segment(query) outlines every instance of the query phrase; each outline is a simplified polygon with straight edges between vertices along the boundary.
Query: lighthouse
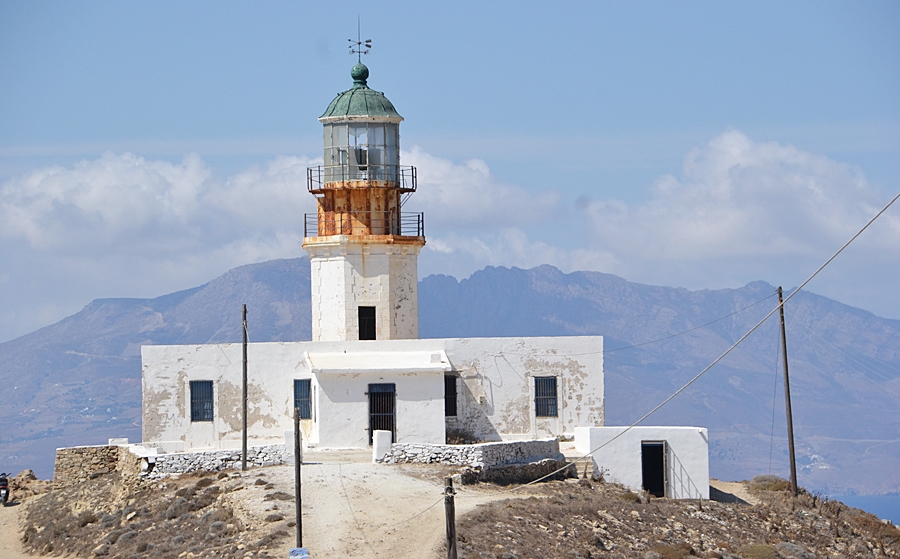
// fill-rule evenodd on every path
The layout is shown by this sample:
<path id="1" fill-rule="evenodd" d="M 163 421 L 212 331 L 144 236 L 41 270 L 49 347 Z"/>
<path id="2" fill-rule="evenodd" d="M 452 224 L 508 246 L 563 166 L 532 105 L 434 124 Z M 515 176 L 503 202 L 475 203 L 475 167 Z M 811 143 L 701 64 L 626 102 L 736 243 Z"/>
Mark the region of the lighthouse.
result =
<path id="1" fill-rule="evenodd" d="M 425 243 L 423 214 L 402 212 L 404 203 L 417 189 L 416 167 L 400 165 L 399 125 L 403 119 L 383 93 L 368 87 L 369 69 L 360 62 L 351 69 L 352 87 L 336 96 L 322 116 L 324 153 L 323 165 L 307 169 L 307 186 L 317 202 L 317 213 L 304 215 L 304 248 L 310 257 L 311 279 L 312 341 L 332 341 L 418 339 L 417 256 Z"/>

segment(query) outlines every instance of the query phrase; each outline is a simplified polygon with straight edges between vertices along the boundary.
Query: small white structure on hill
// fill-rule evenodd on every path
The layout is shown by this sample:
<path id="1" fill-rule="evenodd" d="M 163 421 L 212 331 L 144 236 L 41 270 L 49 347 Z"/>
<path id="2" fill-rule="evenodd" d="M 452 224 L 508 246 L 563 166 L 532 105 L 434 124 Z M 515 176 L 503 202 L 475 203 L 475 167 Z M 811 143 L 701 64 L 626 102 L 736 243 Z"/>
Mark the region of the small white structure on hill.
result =
<path id="1" fill-rule="evenodd" d="M 706 428 L 688 427 L 651 427 L 637 426 L 630 429 L 626 427 L 576 427 L 575 432 L 576 451 L 585 454 L 592 453 L 595 465 L 607 481 L 619 483 L 634 489 L 645 489 L 653 495 L 679 499 L 709 499 L 708 434 Z"/>
<path id="2" fill-rule="evenodd" d="M 248 438 L 253 445 L 277 444 L 292 427 L 293 410 L 298 408 L 306 446 L 324 448 L 363 448 L 371 445 L 374 430 L 390 431 L 394 442 L 443 444 L 449 441 L 491 441 L 575 436 L 577 426 L 604 426 L 603 337 L 418 339 L 417 255 L 425 243 L 423 214 L 402 212 L 403 203 L 417 188 L 416 168 L 399 165 L 399 123 L 403 120 L 385 96 L 367 86 L 368 69 L 360 63 L 352 68 L 353 87 L 337 96 L 320 119 L 324 128 L 324 165 L 308 169 L 308 191 L 317 198 L 317 213 L 305 216 L 303 245 L 311 260 L 312 342 L 253 343 L 248 346 Z M 142 347 L 143 445 L 166 452 L 240 448 L 242 436 L 241 344 L 176 345 Z"/>

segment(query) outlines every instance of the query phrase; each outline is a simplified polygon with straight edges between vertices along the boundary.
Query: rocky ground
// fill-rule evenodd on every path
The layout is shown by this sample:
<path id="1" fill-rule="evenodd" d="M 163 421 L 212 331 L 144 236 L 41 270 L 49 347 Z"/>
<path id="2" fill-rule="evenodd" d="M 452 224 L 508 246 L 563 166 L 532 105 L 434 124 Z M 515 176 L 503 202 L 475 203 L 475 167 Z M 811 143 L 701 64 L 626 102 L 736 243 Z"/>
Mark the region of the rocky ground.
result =
<path id="1" fill-rule="evenodd" d="M 900 557 L 900 531 L 868 514 L 805 493 L 793 500 L 783 480 L 760 478 L 753 483 L 719 484 L 718 499 L 736 502 L 684 501 L 650 498 L 615 485 L 584 480 L 552 481 L 519 489 L 485 484 L 459 487 L 456 498 L 459 557 L 468 559 L 599 558 L 677 559 L 683 557 L 777 559 Z M 21 524 L 21 548 L 42 557 L 63 555 L 118 558 L 191 557 L 285 557 L 294 543 L 293 467 L 278 466 L 253 470 L 182 475 L 155 482 L 136 483 L 109 473 L 75 487 L 54 488 L 26 474 L 18 476 L 12 490 L 20 505 L 2 510 L 4 523 L 16 518 Z M 444 557 L 444 515 L 441 494 L 446 467 L 373 465 L 362 452 L 359 456 L 318 456 L 304 465 L 304 542 L 314 557 Z M 3 557 L 25 557 L 13 549 Z"/>
<path id="2" fill-rule="evenodd" d="M 589 482 L 585 480 L 542 484 L 540 495 L 487 504 L 463 519 L 458 528 L 460 557 L 501 559 L 554 558 L 580 559 L 601 558 L 677 559 L 691 557 L 760 559 L 867 558 L 900 556 L 900 530 L 874 516 L 833 501 L 822 500 L 803 491 L 797 499 L 792 498 L 786 481 L 762 476 L 741 484 L 752 504 L 720 491 L 718 497 L 737 502 L 681 501 L 653 498 L 629 491 L 618 485 Z"/>

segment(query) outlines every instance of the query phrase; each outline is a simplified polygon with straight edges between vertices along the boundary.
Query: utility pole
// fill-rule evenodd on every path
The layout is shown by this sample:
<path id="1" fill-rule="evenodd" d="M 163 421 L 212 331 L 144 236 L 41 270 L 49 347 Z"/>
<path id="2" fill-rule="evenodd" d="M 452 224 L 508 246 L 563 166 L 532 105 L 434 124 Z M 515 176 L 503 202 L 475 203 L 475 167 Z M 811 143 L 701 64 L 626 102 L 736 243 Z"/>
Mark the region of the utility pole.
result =
<path id="1" fill-rule="evenodd" d="M 447 541 L 447 559 L 457 559 L 457 542 L 455 520 L 455 509 L 453 484 L 452 477 L 445 477 L 445 487 L 444 491 L 445 497 L 446 537 Z"/>
<path id="2" fill-rule="evenodd" d="M 300 418 L 299 407 L 294 407 L 294 452 L 295 474 L 295 504 L 296 526 L 296 548 L 303 548 L 302 537 L 302 496 L 301 489 L 302 477 L 301 473 L 302 463 L 301 437 L 300 430 Z"/>
<path id="3" fill-rule="evenodd" d="M 248 362 L 248 340 L 247 317 L 247 307 L 245 303 L 242 306 L 242 327 L 243 335 L 242 354 L 243 358 L 242 377 L 242 471 L 247 471 L 247 437 L 248 421 L 247 417 L 248 413 L 248 382 L 247 378 Z"/>
<path id="4" fill-rule="evenodd" d="M 785 323 L 784 314 L 782 287 L 780 285 L 777 289 L 780 317 L 781 337 L 783 360 L 786 414 L 790 464 L 790 469 L 792 492 L 795 498 L 798 494 L 798 489 L 796 467 L 794 439 L 789 378 Z"/>

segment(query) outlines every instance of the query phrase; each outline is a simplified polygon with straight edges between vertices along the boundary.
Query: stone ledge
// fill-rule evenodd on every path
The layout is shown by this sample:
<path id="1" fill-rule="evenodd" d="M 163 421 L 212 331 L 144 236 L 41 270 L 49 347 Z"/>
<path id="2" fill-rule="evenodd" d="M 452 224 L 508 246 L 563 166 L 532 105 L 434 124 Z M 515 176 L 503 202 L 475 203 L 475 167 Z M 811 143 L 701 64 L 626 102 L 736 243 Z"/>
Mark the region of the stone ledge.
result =
<path id="1" fill-rule="evenodd" d="M 565 459 L 559 450 L 559 443 L 557 439 L 538 439 L 540 440 L 508 441 L 476 444 L 472 445 L 444 445 L 417 443 L 393 443 L 391 449 L 381 461 L 388 464 L 413 463 L 436 463 L 471 467 L 486 470 L 516 464 L 526 464 L 548 459 L 560 461 Z"/>
<path id="2" fill-rule="evenodd" d="M 241 449 L 231 449 L 149 455 L 141 459 L 146 462 L 140 477 L 150 479 L 160 479 L 171 475 L 180 474 L 196 471 L 220 471 L 228 469 L 239 469 L 241 465 Z M 293 463 L 293 449 L 287 451 L 284 444 L 268 445 L 247 448 L 247 457 L 248 467 L 262 467 L 289 463 Z"/>

